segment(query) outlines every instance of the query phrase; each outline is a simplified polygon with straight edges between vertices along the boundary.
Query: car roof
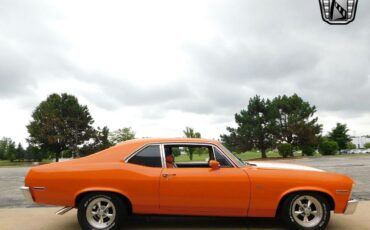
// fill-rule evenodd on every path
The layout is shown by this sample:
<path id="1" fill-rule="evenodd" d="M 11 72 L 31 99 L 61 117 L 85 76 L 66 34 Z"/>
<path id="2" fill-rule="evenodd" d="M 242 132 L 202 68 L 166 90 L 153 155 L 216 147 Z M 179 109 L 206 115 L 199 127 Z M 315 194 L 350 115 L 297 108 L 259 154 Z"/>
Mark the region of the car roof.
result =
<path id="1" fill-rule="evenodd" d="M 201 138 L 144 138 L 140 139 L 135 139 L 122 142 L 117 144 L 117 145 L 121 145 L 140 144 L 145 145 L 145 144 L 164 143 L 207 143 L 216 144 L 219 142 L 216 140 L 207 139 Z"/>

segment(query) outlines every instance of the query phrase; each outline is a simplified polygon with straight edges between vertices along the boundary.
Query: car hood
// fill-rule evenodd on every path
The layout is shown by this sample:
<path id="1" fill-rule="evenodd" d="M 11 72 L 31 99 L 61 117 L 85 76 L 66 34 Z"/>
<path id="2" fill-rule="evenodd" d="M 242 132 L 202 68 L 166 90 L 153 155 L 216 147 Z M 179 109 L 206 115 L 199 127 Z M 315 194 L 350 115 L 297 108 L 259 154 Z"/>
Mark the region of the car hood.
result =
<path id="1" fill-rule="evenodd" d="M 313 171 L 319 171 L 323 172 L 323 170 L 318 169 L 311 167 L 300 165 L 293 164 L 287 163 L 266 162 L 263 161 L 250 161 L 249 164 L 253 164 L 257 166 L 256 167 L 260 168 L 279 169 L 294 170 Z"/>

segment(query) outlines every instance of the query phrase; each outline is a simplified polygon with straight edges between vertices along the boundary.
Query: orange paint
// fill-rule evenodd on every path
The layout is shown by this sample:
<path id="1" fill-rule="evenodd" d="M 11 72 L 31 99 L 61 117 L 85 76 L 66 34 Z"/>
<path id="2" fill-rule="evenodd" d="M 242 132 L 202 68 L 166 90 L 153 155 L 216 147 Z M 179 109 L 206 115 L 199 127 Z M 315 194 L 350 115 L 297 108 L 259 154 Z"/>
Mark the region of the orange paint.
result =
<path id="1" fill-rule="evenodd" d="M 353 181 L 347 176 L 326 172 L 270 168 L 248 165 L 244 167 L 222 168 L 217 169 L 205 168 L 155 168 L 142 166 L 125 162 L 125 159 L 137 150 L 148 144 L 183 143 L 196 143 L 213 145 L 223 149 L 219 142 L 212 140 L 179 138 L 169 139 L 144 139 L 127 141 L 93 155 L 65 162 L 48 164 L 31 168 L 25 179 L 25 185 L 30 187 L 33 198 L 36 203 L 76 207 L 76 199 L 79 194 L 91 191 L 109 191 L 118 193 L 126 197 L 132 204 L 133 213 L 148 214 L 202 215 L 229 216 L 274 217 L 279 203 L 284 196 L 292 192 L 303 191 L 314 191 L 324 193 L 333 199 L 336 213 L 343 213 L 350 197 Z M 46 187 L 43 191 L 35 190 L 34 187 Z M 337 194 L 337 190 L 348 190 Z"/>

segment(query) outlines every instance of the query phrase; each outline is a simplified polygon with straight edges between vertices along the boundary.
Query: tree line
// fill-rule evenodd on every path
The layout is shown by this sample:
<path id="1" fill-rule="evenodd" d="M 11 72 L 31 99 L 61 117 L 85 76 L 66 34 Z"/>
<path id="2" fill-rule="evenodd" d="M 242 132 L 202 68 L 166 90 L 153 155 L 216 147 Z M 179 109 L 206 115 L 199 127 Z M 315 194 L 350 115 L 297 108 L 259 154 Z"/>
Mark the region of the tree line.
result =
<path id="1" fill-rule="evenodd" d="M 317 149 L 323 155 L 335 154 L 339 149 L 352 148 L 351 141 L 346 125 L 338 123 L 336 127 L 326 136 L 322 136 L 322 125 L 318 123 L 318 118 L 315 114 L 317 110 L 316 107 L 311 105 L 296 94 L 290 96 L 277 96 L 271 100 L 263 98 L 257 95 L 249 100 L 248 107 L 235 114 L 236 127 L 227 127 L 228 133 L 220 136 L 222 143 L 235 152 L 243 152 L 254 149 L 260 150 L 262 158 L 267 158 L 266 151 L 273 149 L 278 149 L 279 153 L 284 157 L 293 156 L 294 151 L 300 150 L 303 155 L 312 156 Z"/>
<path id="2" fill-rule="evenodd" d="M 293 152 L 298 150 L 302 151 L 302 155 L 313 155 L 317 149 L 323 154 L 335 154 L 339 149 L 350 148 L 355 148 L 351 142 L 346 125 L 338 123 L 336 127 L 326 136 L 322 136 L 322 125 L 318 123 L 318 118 L 315 114 L 317 108 L 311 105 L 296 94 L 289 96 L 278 96 L 272 99 L 262 98 L 257 95 L 250 99 L 246 108 L 234 115 L 236 127 L 227 127 L 228 133 L 220 136 L 221 142 L 232 151 L 239 153 L 254 149 L 259 150 L 262 158 L 267 158 L 267 150 L 277 149 L 283 157 L 293 156 Z M 95 128 L 93 127 L 94 121 L 86 105 L 81 105 L 75 96 L 64 93 L 62 94 L 51 94 L 34 109 L 31 120 L 27 127 L 29 135 L 27 139 L 28 146 L 25 150 L 21 144 L 16 145 L 10 138 L 3 138 L 0 142 L 0 159 L 17 160 L 31 160 L 40 161 L 45 158 L 55 158 L 57 162 L 60 157 L 78 157 L 88 155 L 107 148 L 119 142 L 135 138 L 135 133 L 131 127 L 125 127 L 111 132 L 107 126 Z M 200 133 L 187 126 L 183 132 L 186 137 L 199 138 Z"/>
<path id="3" fill-rule="evenodd" d="M 100 151 L 122 141 L 135 138 L 135 133 L 130 126 L 110 132 L 109 128 L 105 126 L 102 128 L 93 128 L 94 121 L 87 107 L 80 104 L 75 96 L 64 93 L 62 94 L 52 94 L 39 104 L 32 113 L 32 119 L 27 126 L 29 137 L 27 138 L 28 146 L 25 150 L 21 144 L 16 145 L 10 138 L 3 138 L 0 142 L 0 160 L 20 161 L 24 160 L 31 161 L 40 161 L 46 158 L 55 158 L 57 162 L 61 156 L 66 157 L 76 157 L 83 156 Z"/>
<path id="4" fill-rule="evenodd" d="M 3 137 L 0 141 L 0 160 L 8 160 L 12 162 L 15 161 L 41 161 L 43 157 L 39 150 L 33 146 L 29 146 L 25 149 L 20 142 L 18 145 L 13 141 L 9 138 Z"/>

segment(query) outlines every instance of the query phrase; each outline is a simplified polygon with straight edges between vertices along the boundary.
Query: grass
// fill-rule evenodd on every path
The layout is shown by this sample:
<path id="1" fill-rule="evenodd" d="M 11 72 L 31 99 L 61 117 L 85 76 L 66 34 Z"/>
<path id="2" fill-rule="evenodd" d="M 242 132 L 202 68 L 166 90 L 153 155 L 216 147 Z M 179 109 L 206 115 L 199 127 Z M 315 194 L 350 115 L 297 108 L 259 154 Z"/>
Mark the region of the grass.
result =
<path id="1" fill-rule="evenodd" d="M 25 161 L 14 161 L 12 162 L 8 160 L 0 160 L 0 167 L 23 167 L 32 166 L 33 164 L 33 162 Z M 50 160 L 44 160 L 39 164 L 45 164 L 53 162 Z"/>
<path id="2" fill-rule="evenodd" d="M 261 153 L 257 151 L 249 151 L 242 153 L 236 155 L 243 161 L 254 159 L 260 159 L 261 157 Z M 192 161 L 204 161 L 209 157 L 208 153 L 206 154 L 200 154 L 202 155 L 197 154 L 193 154 L 193 159 Z M 184 155 L 177 156 L 175 157 L 175 161 L 178 162 L 187 162 L 191 161 L 188 154 L 182 154 Z M 274 151 L 271 151 L 267 152 L 267 157 L 271 159 L 272 158 L 276 158 L 274 159 L 281 158 L 281 157 L 278 152 Z M 301 155 L 300 153 L 296 153 L 295 156 L 296 157 L 300 156 Z"/>
<path id="3" fill-rule="evenodd" d="M 205 161 L 205 159 L 209 158 L 208 152 L 207 154 L 193 154 L 193 158 L 191 161 L 189 155 L 185 154 L 180 155 L 175 157 L 175 161 L 177 162 L 181 162 L 198 161 Z"/>

